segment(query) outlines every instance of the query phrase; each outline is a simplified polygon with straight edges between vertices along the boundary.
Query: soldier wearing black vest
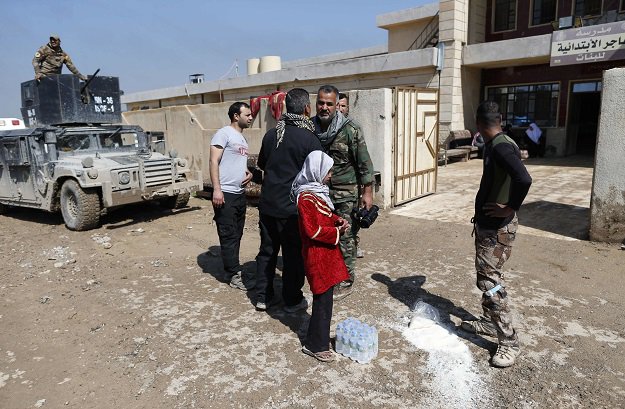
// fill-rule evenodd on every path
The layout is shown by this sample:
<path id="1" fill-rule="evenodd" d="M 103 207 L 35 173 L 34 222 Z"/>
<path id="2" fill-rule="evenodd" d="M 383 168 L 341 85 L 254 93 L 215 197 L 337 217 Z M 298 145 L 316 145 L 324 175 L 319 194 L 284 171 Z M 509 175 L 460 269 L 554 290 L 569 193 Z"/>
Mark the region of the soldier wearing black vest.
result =
<path id="1" fill-rule="evenodd" d="M 512 324 L 507 293 L 502 269 L 504 264 L 511 254 L 512 245 L 518 228 L 518 219 L 516 214 L 529 190 L 532 180 L 521 160 L 520 151 L 516 143 L 501 129 L 501 114 L 497 102 L 485 101 L 478 106 L 476 117 L 477 129 L 485 139 L 483 174 L 475 201 L 474 227 L 476 254 L 477 287 L 483 292 L 482 299 L 483 316 L 475 321 L 463 321 L 461 327 L 469 332 L 498 338 L 499 346 L 490 363 L 497 367 L 507 367 L 513 365 L 520 352 L 518 335 Z"/>

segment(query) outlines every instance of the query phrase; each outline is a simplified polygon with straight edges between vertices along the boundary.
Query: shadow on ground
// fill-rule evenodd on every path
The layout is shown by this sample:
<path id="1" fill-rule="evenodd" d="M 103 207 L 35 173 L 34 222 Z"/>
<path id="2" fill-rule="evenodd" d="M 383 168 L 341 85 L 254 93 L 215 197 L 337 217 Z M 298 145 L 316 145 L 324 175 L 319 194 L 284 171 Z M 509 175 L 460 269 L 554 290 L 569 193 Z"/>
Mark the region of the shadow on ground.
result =
<path id="1" fill-rule="evenodd" d="M 140 223 L 148 222 L 171 215 L 199 210 L 201 207 L 187 207 L 180 209 L 173 210 L 165 208 L 156 202 L 128 205 L 108 212 L 101 219 L 101 224 L 107 229 L 116 229 L 128 227 Z"/>
<path id="2" fill-rule="evenodd" d="M 58 225 L 62 225 L 64 222 L 60 212 L 58 213 L 52 213 L 37 209 L 14 207 L 9 207 L 2 216 L 15 219 L 41 224 L 52 225 L 50 226 Z"/>
<path id="3" fill-rule="evenodd" d="M 100 224 L 107 229 L 115 229 L 127 227 L 136 224 L 151 221 L 174 214 L 182 213 L 201 209 L 198 207 L 189 207 L 173 210 L 165 208 L 156 202 L 132 204 L 113 209 L 106 209 L 100 219 Z M 8 217 L 39 224 L 56 225 L 63 225 L 64 223 L 61 212 L 48 212 L 43 210 L 18 207 L 10 207 L 3 215 Z"/>
<path id="4" fill-rule="evenodd" d="M 540 200 L 539 201 L 526 203 L 521 208 L 519 212 L 519 219 L 521 225 L 567 237 L 584 240 L 588 239 L 590 212 L 590 208 Z"/>
<path id="5" fill-rule="evenodd" d="M 266 312 L 259 311 L 258 314 L 267 314 L 287 327 L 298 336 L 302 345 L 306 335 L 310 315 L 304 310 L 293 313 L 288 313 L 283 310 L 284 305 L 281 297 L 282 289 L 282 284 L 281 275 L 277 273 L 274 279 L 274 296 Z M 224 271 L 219 246 L 211 246 L 207 251 L 198 255 L 196 260 L 203 273 L 209 274 L 223 285 L 229 285 L 231 277 Z M 245 293 L 250 302 L 250 308 L 255 308 L 255 294 L 254 290 L 256 267 L 256 261 L 251 261 L 243 264 L 244 273 L 242 277 L 244 283 L 249 290 Z M 280 255 L 277 261 L 277 269 L 281 271 L 282 267 L 282 258 Z M 232 291 L 240 291 L 233 288 Z"/>
<path id="6" fill-rule="evenodd" d="M 427 278 L 421 275 L 402 277 L 393 280 L 386 275 L 378 273 L 373 273 L 371 278 L 387 286 L 389 295 L 408 306 L 412 310 L 417 301 L 423 301 L 433 306 L 438 309 L 440 315 L 441 323 L 446 327 L 453 330 L 458 337 L 465 339 L 480 347 L 493 352 L 497 348 L 497 344 L 479 336 L 467 333 L 456 326 L 449 316 L 453 315 L 461 320 L 473 320 L 478 318 L 462 307 L 458 307 L 454 303 L 447 299 L 430 293 L 422 287 Z M 476 304 L 479 304 L 479 300 L 476 300 Z"/>

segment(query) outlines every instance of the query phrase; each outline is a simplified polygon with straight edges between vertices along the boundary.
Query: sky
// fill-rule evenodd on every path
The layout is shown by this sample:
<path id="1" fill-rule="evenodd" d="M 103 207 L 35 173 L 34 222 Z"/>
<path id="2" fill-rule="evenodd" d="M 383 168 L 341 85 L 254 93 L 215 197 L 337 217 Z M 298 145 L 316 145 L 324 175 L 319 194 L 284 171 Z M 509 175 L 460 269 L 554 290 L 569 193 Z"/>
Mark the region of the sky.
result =
<path id="1" fill-rule="evenodd" d="M 88 75 L 101 68 L 100 75 L 120 77 L 120 88 L 127 93 L 183 85 L 190 74 L 203 73 L 206 81 L 234 76 L 234 71 L 226 75 L 237 59 L 240 75 L 246 75 L 246 59 L 268 55 L 278 55 L 285 61 L 386 44 L 387 31 L 376 26 L 376 15 L 410 8 L 431 2 L 426 0 L 347 0 L 331 2 L 297 1 L 229 0 L 84 0 L 80 1 L 60 0 L 0 0 L 2 20 L 0 29 L 0 117 L 21 117 L 20 83 L 35 78 L 31 61 L 37 49 L 48 42 L 51 32 L 61 36 L 61 44 L 82 74 Z M 65 66 L 62 73 L 71 73 Z"/>

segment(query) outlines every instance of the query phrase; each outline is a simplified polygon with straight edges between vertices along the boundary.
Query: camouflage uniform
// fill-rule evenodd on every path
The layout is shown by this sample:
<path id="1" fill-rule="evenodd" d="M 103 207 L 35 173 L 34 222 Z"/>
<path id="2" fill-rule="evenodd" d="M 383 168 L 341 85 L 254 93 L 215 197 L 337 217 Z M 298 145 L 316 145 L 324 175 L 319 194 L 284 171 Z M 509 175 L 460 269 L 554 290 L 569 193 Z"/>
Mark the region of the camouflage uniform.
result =
<path id="1" fill-rule="evenodd" d="M 84 79 L 87 79 L 78 70 L 73 63 L 69 55 L 63 51 L 60 46 L 55 49 L 50 46 L 50 44 L 46 44 L 38 49 L 32 61 L 35 73 L 36 74 L 40 74 L 46 76 L 57 74 L 61 74 L 63 64 L 65 64 L 72 73 Z"/>
<path id="2" fill-rule="evenodd" d="M 339 244 L 350 275 L 349 284 L 353 284 L 355 277 L 356 247 L 356 238 L 359 228 L 356 222 L 351 217 L 351 211 L 359 206 L 359 186 L 373 183 L 373 166 L 361 129 L 351 120 L 342 127 L 329 147 L 326 152 L 334 161 L 330 183 L 330 196 L 335 207 L 335 212 L 341 217 L 351 222 L 351 227 L 340 238 Z"/>
<path id="3" fill-rule="evenodd" d="M 512 325 L 509 306 L 509 302 L 505 288 L 504 275 L 501 269 L 510 256 L 518 225 L 518 219 L 516 214 L 511 222 L 498 230 L 481 228 L 475 223 L 475 242 L 476 252 L 475 265 L 477 273 L 477 280 L 476 284 L 480 291 L 485 292 L 499 285 L 503 288 L 490 297 L 483 293 L 482 297 L 483 316 L 491 321 L 497 331 L 500 345 L 518 345 L 517 335 Z"/>

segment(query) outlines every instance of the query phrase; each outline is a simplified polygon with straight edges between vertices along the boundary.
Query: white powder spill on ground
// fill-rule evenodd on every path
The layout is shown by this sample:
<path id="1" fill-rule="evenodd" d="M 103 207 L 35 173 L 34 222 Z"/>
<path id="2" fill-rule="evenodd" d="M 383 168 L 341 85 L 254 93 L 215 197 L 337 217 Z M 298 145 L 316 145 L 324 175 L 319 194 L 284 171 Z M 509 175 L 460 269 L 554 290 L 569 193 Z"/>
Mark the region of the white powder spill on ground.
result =
<path id="1" fill-rule="evenodd" d="M 426 318 L 415 317 L 409 327 L 405 324 L 397 328 L 402 334 L 404 338 L 416 347 L 428 353 L 426 373 L 433 378 L 429 383 L 433 393 L 427 406 L 432 407 L 459 408 L 475 408 L 487 406 L 490 400 L 487 387 L 478 372 L 469 349 L 459 338 L 441 325 Z"/>

